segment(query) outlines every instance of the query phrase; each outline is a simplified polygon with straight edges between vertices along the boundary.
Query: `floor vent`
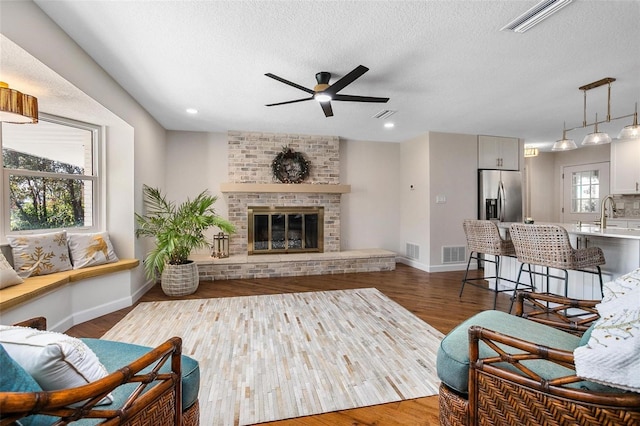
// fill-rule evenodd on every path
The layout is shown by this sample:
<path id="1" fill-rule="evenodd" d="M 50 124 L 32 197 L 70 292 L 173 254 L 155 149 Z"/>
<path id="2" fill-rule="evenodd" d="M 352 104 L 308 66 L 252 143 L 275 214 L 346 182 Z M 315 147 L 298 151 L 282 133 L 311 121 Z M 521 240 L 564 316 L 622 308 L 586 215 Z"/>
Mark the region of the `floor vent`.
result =
<path id="1" fill-rule="evenodd" d="M 419 259 L 419 246 L 416 244 L 410 243 L 406 243 L 406 257 L 408 258 L 415 259 Z"/>
<path id="2" fill-rule="evenodd" d="M 466 246 L 453 246 L 449 247 L 443 246 L 442 249 L 442 264 L 449 263 L 458 263 L 466 261 Z"/>

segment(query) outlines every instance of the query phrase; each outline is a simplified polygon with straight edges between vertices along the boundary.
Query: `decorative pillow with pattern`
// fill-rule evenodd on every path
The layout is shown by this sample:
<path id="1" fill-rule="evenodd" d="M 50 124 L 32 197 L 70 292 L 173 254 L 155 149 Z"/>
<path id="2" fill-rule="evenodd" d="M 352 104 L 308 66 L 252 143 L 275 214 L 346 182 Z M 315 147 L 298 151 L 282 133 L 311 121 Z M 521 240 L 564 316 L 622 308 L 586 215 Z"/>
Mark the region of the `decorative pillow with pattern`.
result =
<path id="1" fill-rule="evenodd" d="M 21 279 L 0 251 L 0 289 L 14 285 L 23 283 L 22 277 Z"/>
<path id="2" fill-rule="evenodd" d="M 23 279 L 30 276 L 45 275 L 71 269 L 66 235 L 66 231 L 43 234 L 6 236 L 12 249 L 14 264 L 14 268 Z"/>
<path id="3" fill-rule="evenodd" d="M 76 269 L 115 262 L 119 260 L 115 253 L 107 232 L 101 232 L 99 233 L 69 233 L 67 237 L 73 268 Z"/>

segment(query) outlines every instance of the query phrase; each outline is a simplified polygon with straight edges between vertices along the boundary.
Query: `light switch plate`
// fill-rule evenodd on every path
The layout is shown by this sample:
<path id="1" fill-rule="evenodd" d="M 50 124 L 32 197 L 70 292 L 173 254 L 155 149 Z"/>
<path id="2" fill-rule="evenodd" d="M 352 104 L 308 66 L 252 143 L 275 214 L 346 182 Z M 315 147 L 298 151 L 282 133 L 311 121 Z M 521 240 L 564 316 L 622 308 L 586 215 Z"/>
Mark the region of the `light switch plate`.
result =
<path id="1" fill-rule="evenodd" d="M 441 204 L 446 203 L 446 196 L 444 195 L 437 195 L 436 198 L 436 202 L 437 204 Z"/>

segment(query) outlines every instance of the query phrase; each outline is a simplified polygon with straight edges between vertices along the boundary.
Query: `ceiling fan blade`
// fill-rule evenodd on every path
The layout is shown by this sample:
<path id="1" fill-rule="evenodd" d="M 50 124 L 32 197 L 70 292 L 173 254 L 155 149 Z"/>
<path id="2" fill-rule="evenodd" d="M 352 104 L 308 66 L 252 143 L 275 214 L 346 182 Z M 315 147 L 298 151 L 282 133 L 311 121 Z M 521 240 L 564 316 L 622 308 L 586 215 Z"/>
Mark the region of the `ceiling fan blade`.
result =
<path id="1" fill-rule="evenodd" d="M 333 116 L 333 113 L 332 108 L 330 102 L 319 102 L 320 105 L 323 110 L 325 117 L 329 117 Z"/>
<path id="2" fill-rule="evenodd" d="M 264 105 L 267 106 L 273 106 L 282 105 L 300 102 L 304 101 L 311 100 L 313 99 L 313 95 L 312 97 L 305 98 L 288 101 Z"/>
<path id="3" fill-rule="evenodd" d="M 390 98 L 375 97 L 361 96 L 347 95 L 337 94 L 332 97 L 332 101 L 344 101 L 363 102 L 382 103 L 386 103 Z"/>
<path id="4" fill-rule="evenodd" d="M 332 96 L 332 97 L 345 87 L 350 84 L 369 70 L 368 68 L 362 65 L 360 65 L 340 79 L 324 91 L 326 93 Z"/>
<path id="5" fill-rule="evenodd" d="M 282 78 L 271 73 L 266 73 L 265 76 L 269 77 L 278 81 L 296 88 L 311 94 L 315 94 L 316 93 L 312 90 Z"/>

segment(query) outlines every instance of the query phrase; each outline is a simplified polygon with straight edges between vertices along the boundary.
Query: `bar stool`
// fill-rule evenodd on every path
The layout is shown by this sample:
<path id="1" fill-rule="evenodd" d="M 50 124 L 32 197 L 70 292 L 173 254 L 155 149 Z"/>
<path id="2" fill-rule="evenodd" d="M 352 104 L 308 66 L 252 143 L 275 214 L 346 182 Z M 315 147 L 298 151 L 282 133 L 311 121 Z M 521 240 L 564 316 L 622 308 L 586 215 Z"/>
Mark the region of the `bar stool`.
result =
<path id="1" fill-rule="evenodd" d="M 502 256 L 515 257 L 515 250 L 511 241 L 501 237 L 498 227 L 494 222 L 487 220 L 468 220 L 463 221 L 463 226 L 467 241 L 467 245 L 470 252 L 465 275 L 462 281 L 462 286 L 459 295 L 461 297 L 466 283 L 494 292 L 494 302 L 493 309 L 496 308 L 497 295 L 499 292 L 512 291 L 511 289 L 499 290 L 498 285 L 500 280 L 507 281 L 518 284 L 510 279 L 500 277 L 500 261 Z M 475 278 L 468 278 L 470 263 L 472 259 L 480 260 L 495 264 L 495 276 Z M 474 283 L 477 280 L 486 280 L 488 279 L 495 279 L 495 289 Z M 494 259 L 480 258 L 482 254 L 494 256 Z"/>
<path id="2" fill-rule="evenodd" d="M 521 262 L 514 294 L 520 284 L 520 280 L 524 265 L 528 265 L 528 272 L 530 276 L 539 275 L 546 278 L 547 291 L 549 291 L 549 278 L 564 280 L 564 296 L 567 297 L 568 287 L 568 270 L 574 270 L 587 273 L 598 274 L 601 292 L 603 285 L 602 275 L 600 265 L 605 264 L 604 254 L 599 247 L 589 247 L 578 249 L 572 247 L 567 231 L 562 226 L 550 224 L 525 224 L 515 223 L 510 226 L 510 233 L 515 249 L 518 261 Z M 563 276 L 549 274 L 549 267 L 564 271 Z M 530 265 L 537 265 L 545 268 L 545 272 L 535 271 Z M 534 285 L 532 277 L 529 282 Z"/>

